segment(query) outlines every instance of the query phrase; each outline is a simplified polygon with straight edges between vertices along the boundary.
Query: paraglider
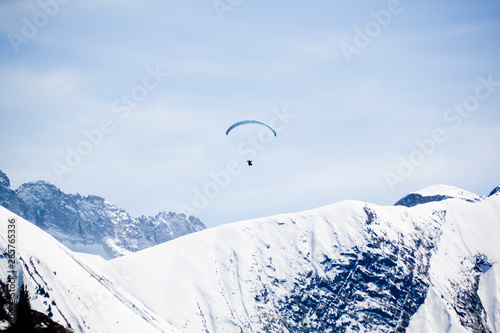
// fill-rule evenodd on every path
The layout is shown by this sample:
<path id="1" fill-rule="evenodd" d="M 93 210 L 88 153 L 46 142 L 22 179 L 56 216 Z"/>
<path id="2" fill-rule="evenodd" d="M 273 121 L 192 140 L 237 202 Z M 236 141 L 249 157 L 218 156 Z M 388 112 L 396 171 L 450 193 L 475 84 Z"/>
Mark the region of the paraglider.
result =
<path id="1" fill-rule="evenodd" d="M 275 137 L 277 135 L 276 131 L 272 127 L 265 123 L 257 120 L 244 120 L 235 123 L 228 128 L 226 132 L 226 136 L 227 135 L 235 128 L 242 125 L 251 124 L 256 124 L 267 127 L 270 131 L 271 130 Z M 247 162 L 248 166 L 252 166 L 252 160 L 248 159 Z"/>

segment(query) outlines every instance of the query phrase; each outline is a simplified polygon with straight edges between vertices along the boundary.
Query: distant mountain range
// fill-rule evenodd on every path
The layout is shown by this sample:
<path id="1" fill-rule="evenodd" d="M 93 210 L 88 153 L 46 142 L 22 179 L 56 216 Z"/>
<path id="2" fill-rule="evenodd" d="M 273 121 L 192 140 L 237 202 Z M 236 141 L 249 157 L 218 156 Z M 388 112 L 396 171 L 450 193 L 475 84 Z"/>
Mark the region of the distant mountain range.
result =
<path id="1" fill-rule="evenodd" d="M 66 194 L 52 184 L 42 181 L 25 183 L 15 190 L 11 189 L 9 179 L 5 173 L 0 170 L 0 205 L 33 223 L 73 250 L 87 253 L 98 254 L 107 259 L 118 257 L 125 254 L 138 251 L 173 239 L 184 235 L 206 229 L 205 225 L 197 218 L 173 212 L 162 212 L 154 216 L 142 216 L 135 218 L 122 209 L 108 202 L 104 198 L 92 195 L 84 196 L 77 194 Z"/>

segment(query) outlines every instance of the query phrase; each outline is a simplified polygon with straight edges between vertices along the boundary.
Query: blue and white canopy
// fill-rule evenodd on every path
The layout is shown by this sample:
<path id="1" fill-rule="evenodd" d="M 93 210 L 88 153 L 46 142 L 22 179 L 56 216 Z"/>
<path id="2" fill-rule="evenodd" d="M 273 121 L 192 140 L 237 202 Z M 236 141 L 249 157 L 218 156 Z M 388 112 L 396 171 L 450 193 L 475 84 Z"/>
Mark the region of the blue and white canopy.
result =
<path id="1" fill-rule="evenodd" d="M 274 134 L 275 137 L 276 135 L 276 131 L 270 126 L 263 122 L 255 120 L 243 120 L 245 121 L 240 121 L 230 126 L 226 132 L 226 135 L 228 135 L 230 131 L 231 131 L 235 128 L 241 125 L 250 124 L 257 124 L 265 126 L 271 130 Z"/>

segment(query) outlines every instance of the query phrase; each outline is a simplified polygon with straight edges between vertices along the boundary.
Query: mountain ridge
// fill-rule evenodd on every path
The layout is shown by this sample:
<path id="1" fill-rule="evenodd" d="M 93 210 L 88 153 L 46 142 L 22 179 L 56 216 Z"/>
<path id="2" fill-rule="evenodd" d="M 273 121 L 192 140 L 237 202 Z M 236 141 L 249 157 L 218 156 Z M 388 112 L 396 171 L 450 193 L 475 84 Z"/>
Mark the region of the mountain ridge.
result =
<path id="1" fill-rule="evenodd" d="M 440 201 L 454 198 L 464 200 L 470 202 L 478 202 L 485 198 L 485 196 L 479 195 L 473 193 L 453 186 L 445 185 L 433 185 L 418 191 L 410 193 L 399 200 L 395 204 L 395 206 L 401 206 L 412 207 L 421 204 Z M 490 194 L 490 196 L 494 193 L 494 189 Z M 500 186 L 496 188 L 500 188 Z"/>
<path id="2" fill-rule="evenodd" d="M 106 259 L 117 257 L 168 241 L 186 234 L 202 230 L 206 228 L 200 220 L 192 216 L 170 212 L 161 212 L 154 216 L 143 216 L 135 218 L 122 209 L 108 202 L 102 197 L 94 195 L 66 194 L 54 185 L 44 181 L 40 181 L 24 183 L 16 190 L 10 189 L 10 182 L 6 174 L 0 171 L 0 205 L 8 209 L 38 226 L 49 233 L 69 247 L 88 253 L 97 254 Z"/>
<path id="3" fill-rule="evenodd" d="M 500 319 L 496 314 L 500 304 L 500 292 L 494 288 L 500 277 L 498 266 L 500 250 L 495 237 L 500 235 L 500 196 L 491 196 L 475 201 L 453 198 L 411 206 L 382 206 L 351 200 L 347 200 L 308 211 L 237 222 L 210 229 L 110 261 L 103 270 L 162 317 L 184 331 L 306 332 L 310 331 L 437 332 L 449 330 L 455 332 L 500 332 Z M 175 273 L 168 267 L 177 267 Z"/>

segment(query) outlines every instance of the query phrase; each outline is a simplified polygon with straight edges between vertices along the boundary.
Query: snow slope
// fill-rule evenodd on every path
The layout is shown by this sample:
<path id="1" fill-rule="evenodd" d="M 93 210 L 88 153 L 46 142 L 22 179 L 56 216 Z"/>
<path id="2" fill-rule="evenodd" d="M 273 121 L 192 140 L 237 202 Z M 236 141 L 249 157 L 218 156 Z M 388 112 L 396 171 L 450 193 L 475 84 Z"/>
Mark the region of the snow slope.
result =
<path id="1" fill-rule="evenodd" d="M 18 268 L 22 281 L 27 285 L 32 297 L 32 306 L 35 310 L 47 314 L 55 321 L 77 332 L 179 332 L 165 321 L 120 287 L 115 285 L 100 273 L 75 257 L 73 253 L 47 233 L 2 207 L 0 207 L 0 279 L 6 283 L 8 274 L 7 249 L 6 236 L 7 232 L 8 218 L 17 217 L 16 236 L 17 240 L 16 249 L 19 255 Z"/>
<path id="2" fill-rule="evenodd" d="M 449 199 L 415 206 L 410 208 L 401 206 L 383 207 L 356 201 L 346 201 L 309 211 L 235 223 L 189 235 L 109 262 L 102 269 L 114 280 L 163 318 L 184 332 L 263 332 L 311 331 L 334 332 L 338 331 L 381 332 L 500 332 L 500 271 L 498 264 L 500 257 L 500 194 L 478 200 Z"/>

